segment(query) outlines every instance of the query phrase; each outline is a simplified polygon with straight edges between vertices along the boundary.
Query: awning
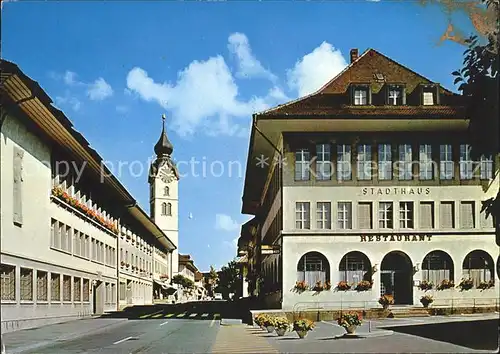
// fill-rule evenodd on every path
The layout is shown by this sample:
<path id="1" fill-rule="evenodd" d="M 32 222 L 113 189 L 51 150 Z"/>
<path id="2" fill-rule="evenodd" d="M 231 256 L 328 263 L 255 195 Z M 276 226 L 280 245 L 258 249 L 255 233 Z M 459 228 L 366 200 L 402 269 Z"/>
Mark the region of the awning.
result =
<path id="1" fill-rule="evenodd" d="M 166 291 L 168 295 L 170 295 L 174 294 L 177 290 L 176 288 L 169 284 L 156 280 L 154 280 L 155 283 L 159 285 L 162 289 Z"/>

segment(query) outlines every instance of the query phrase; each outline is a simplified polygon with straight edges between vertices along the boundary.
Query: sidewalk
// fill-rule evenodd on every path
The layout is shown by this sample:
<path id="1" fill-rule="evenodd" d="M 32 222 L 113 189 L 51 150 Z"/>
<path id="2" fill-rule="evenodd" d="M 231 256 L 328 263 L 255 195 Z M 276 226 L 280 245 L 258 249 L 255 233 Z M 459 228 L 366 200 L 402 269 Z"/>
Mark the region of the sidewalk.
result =
<path id="1" fill-rule="evenodd" d="M 280 353 L 280 351 L 272 346 L 266 339 L 252 334 L 258 331 L 258 333 L 263 333 L 262 329 L 258 329 L 245 325 L 231 325 L 229 326 L 221 325 L 214 345 L 212 348 L 212 353 L 224 354 L 227 353 Z"/>
<path id="2" fill-rule="evenodd" d="M 72 321 L 30 329 L 23 330 L 2 334 L 2 344 L 4 344 L 8 354 L 20 353 L 29 350 L 33 350 L 60 341 L 77 338 L 100 331 L 105 328 L 114 327 L 127 323 L 127 319 L 106 319 L 96 318 L 94 319 L 84 319 Z"/>

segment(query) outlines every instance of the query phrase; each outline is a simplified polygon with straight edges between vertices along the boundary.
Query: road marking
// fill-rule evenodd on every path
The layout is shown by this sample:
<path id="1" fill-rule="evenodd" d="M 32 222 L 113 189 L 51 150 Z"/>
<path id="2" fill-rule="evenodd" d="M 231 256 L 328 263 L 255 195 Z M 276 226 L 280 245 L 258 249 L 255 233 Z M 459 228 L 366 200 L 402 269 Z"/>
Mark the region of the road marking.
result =
<path id="1" fill-rule="evenodd" d="M 165 323 L 160 324 L 160 326 L 162 326 L 168 323 L 168 321 L 163 322 Z"/>
<path id="2" fill-rule="evenodd" d="M 216 320 L 219 319 L 220 315 L 221 314 L 214 314 L 214 316 L 211 322 L 209 327 L 213 327 L 213 324 L 214 326 Z"/>
<path id="3" fill-rule="evenodd" d="M 202 318 L 207 317 L 210 315 L 207 313 L 203 313 L 205 314 L 202 314 L 201 318 L 202 316 Z"/>
<path id="4" fill-rule="evenodd" d="M 328 322 L 326 321 L 322 321 L 320 322 L 325 323 L 333 326 L 337 326 L 337 324 Z"/>
<path id="5" fill-rule="evenodd" d="M 116 342 L 112 343 L 115 345 L 119 344 L 128 340 L 132 339 L 134 337 L 128 337 L 126 338 L 125 338 Z"/>
<path id="6" fill-rule="evenodd" d="M 160 311 L 149 314 L 146 314 L 139 317 L 142 319 L 147 318 L 149 317 L 157 314 L 163 312 L 163 310 L 160 310 Z"/>
<path id="7" fill-rule="evenodd" d="M 168 318 L 175 316 L 174 315 L 176 314 L 172 313 L 170 314 L 168 314 L 163 317 Z"/>
<path id="8" fill-rule="evenodd" d="M 189 317 L 192 318 L 197 316 L 197 313 L 192 313 L 192 315 L 191 313 Z"/>
<path id="9" fill-rule="evenodd" d="M 162 316 L 163 314 L 164 313 L 159 313 L 151 317 L 154 318 L 158 318 Z"/>
<path id="10" fill-rule="evenodd" d="M 186 313 L 185 311 L 184 313 L 182 313 L 176 316 L 178 318 L 183 317 L 187 314 Z"/>

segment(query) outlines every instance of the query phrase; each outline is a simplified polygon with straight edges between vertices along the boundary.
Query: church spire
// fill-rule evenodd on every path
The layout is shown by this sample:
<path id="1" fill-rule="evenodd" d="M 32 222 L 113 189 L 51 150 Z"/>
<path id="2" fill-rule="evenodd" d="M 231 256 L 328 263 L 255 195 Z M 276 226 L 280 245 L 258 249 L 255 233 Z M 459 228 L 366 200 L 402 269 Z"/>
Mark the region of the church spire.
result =
<path id="1" fill-rule="evenodd" d="M 164 113 L 162 116 L 162 121 L 163 125 L 161 135 L 158 141 L 154 147 L 154 150 L 158 158 L 171 155 L 173 151 L 173 146 L 169 140 L 166 133 L 165 128 L 165 121 L 166 117 Z"/>

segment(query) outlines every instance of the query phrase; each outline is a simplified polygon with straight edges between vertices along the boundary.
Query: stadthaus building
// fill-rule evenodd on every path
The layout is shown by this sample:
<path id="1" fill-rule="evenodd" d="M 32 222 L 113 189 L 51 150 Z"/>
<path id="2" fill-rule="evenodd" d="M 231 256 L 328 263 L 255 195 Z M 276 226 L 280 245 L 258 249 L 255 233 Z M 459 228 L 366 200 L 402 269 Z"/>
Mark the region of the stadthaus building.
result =
<path id="1" fill-rule="evenodd" d="M 371 48 L 358 56 L 358 49 L 352 49 L 348 67 L 313 94 L 254 115 L 244 188 L 242 213 L 256 216 L 243 226 L 238 246 L 240 255 L 246 255 L 248 275 L 245 279 L 251 293 L 263 297 L 269 306 L 292 310 L 306 304 L 329 303 L 332 307 L 379 308 L 378 300 L 381 295 L 392 296 L 396 305 L 422 306 L 419 301 L 424 294 L 432 294 L 436 305 L 466 306 L 495 303 L 498 299 L 499 253 L 492 217 L 481 211 L 483 201 L 496 195 L 499 185 L 498 156 L 482 156 L 478 162 L 471 158 L 463 98 Z"/>

